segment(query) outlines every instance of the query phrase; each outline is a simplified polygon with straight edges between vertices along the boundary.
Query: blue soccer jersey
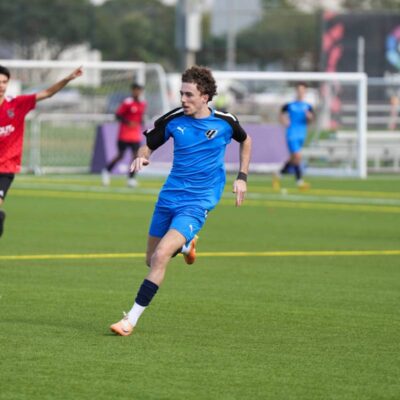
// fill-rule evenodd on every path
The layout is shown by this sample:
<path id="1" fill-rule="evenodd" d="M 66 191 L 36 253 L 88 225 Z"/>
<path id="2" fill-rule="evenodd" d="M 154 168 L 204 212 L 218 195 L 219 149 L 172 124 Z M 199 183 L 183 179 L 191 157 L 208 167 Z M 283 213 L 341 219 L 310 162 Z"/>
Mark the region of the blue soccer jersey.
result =
<path id="1" fill-rule="evenodd" d="M 210 210 L 214 208 L 220 199 L 224 189 L 225 181 L 225 171 L 224 160 L 225 150 L 232 138 L 241 143 L 248 137 L 233 114 L 212 110 L 210 116 L 198 119 L 184 115 L 182 108 L 178 108 L 164 115 L 155 122 L 154 128 L 145 132 L 148 148 L 154 150 L 170 139 L 174 139 L 174 155 L 172 169 L 159 195 L 157 206 L 170 206 L 183 205 L 200 207 L 206 210 Z"/>
<path id="2" fill-rule="evenodd" d="M 295 139 L 304 139 L 307 133 L 307 112 L 314 112 L 312 107 L 309 103 L 302 101 L 294 101 L 284 105 L 280 111 L 288 113 L 290 123 L 286 131 L 286 135 L 288 140 Z"/>

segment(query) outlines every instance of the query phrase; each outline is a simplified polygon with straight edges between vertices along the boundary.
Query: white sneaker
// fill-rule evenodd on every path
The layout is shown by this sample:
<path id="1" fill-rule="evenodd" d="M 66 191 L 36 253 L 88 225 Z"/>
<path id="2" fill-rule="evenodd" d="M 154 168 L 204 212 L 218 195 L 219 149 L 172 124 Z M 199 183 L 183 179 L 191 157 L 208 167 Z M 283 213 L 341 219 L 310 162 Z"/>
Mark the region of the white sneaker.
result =
<path id="1" fill-rule="evenodd" d="M 311 186 L 310 183 L 306 182 L 302 180 L 298 180 L 297 183 L 297 185 L 298 189 L 302 191 L 310 189 Z"/>
<path id="2" fill-rule="evenodd" d="M 129 178 L 127 182 L 127 186 L 133 188 L 137 187 L 138 185 L 138 183 L 136 179 L 134 178 Z"/>
<path id="3" fill-rule="evenodd" d="M 102 184 L 105 186 L 109 186 L 110 184 L 110 175 L 107 169 L 103 168 L 101 172 Z"/>

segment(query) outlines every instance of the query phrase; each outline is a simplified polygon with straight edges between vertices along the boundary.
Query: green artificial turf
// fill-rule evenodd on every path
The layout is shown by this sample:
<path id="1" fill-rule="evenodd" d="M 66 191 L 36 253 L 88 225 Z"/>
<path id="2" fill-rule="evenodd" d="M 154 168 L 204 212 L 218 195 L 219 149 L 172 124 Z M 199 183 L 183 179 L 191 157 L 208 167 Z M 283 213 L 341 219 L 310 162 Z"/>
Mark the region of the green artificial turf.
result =
<path id="1" fill-rule="evenodd" d="M 268 177 L 253 177 L 249 183 L 249 195 L 243 207 L 235 209 L 229 183 L 221 204 L 212 212 L 200 235 L 197 262 L 188 267 L 179 255 L 169 266 L 166 279 L 150 307 L 143 315 L 133 335 L 125 338 L 113 336 L 107 327 L 122 317 L 122 310 L 128 311 L 147 270 L 143 262 L 148 225 L 161 181 L 143 178 L 139 190 L 124 189 L 124 179 L 115 179 L 111 188 L 101 188 L 98 177 L 33 177 L 19 176 L 11 189 L 4 206 L 7 213 L 5 234 L 0 240 L 0 399 L 11 399 L 303 399 L 400 399 L 400 189 L 400 183 L 392 177 L 371 177 L 367 181 L 314 178 L 310 192 L 298 193 L 291 179 L 285 180 L 286 194 L 272 192 Z M 392 255 L 385 255 L 384 250 L 394 251 Z"/>

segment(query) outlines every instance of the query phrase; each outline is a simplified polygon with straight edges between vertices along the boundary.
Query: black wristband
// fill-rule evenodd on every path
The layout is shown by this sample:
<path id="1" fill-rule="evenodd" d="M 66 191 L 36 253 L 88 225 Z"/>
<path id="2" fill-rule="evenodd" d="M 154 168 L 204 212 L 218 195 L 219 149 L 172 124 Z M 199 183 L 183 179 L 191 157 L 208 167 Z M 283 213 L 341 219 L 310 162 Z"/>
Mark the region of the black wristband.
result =
<path id="1" fill-rule="evenodd" d="M 237 178 L 235 179 L 240 180 L 242 180 L 246 182 L 247 182 L 247 174 L 243 172 L 239 172 Z"/>

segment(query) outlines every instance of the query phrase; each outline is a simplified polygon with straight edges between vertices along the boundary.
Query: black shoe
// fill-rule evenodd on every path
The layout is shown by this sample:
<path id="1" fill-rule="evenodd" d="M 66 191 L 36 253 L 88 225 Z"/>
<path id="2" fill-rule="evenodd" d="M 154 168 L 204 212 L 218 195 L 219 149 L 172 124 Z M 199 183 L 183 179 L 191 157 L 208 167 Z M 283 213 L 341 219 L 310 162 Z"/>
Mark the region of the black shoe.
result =
<path id="1" fill-rule="evenodd" d="M 5 212 L 1 210 L 0 211 L 0 237 L 2 236 L 4 229 L 4 223 L 6 216 Z"/>

